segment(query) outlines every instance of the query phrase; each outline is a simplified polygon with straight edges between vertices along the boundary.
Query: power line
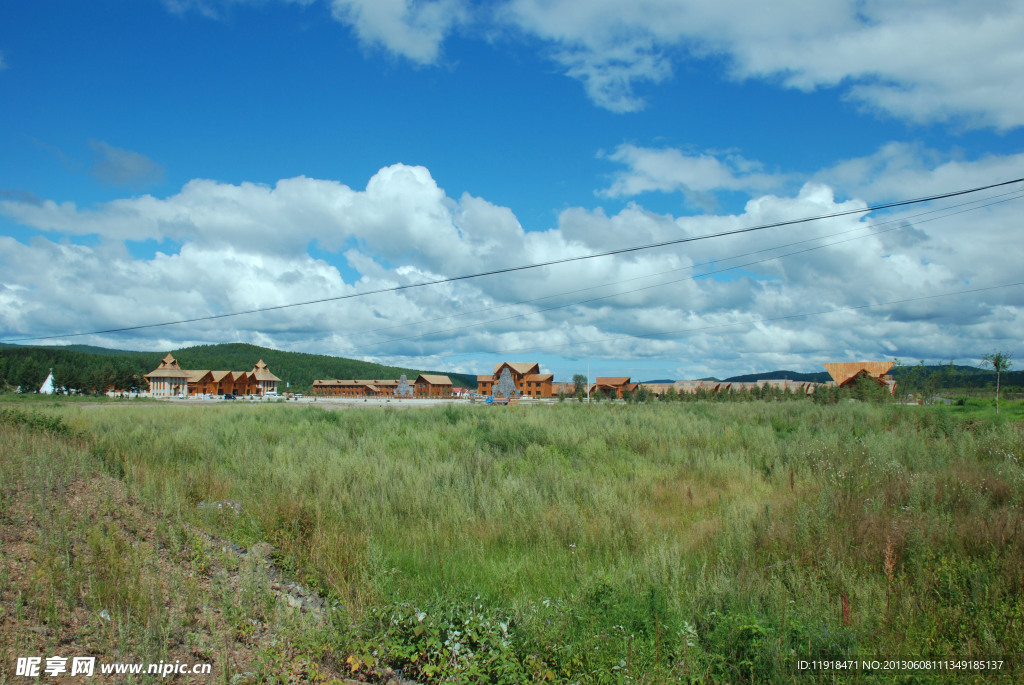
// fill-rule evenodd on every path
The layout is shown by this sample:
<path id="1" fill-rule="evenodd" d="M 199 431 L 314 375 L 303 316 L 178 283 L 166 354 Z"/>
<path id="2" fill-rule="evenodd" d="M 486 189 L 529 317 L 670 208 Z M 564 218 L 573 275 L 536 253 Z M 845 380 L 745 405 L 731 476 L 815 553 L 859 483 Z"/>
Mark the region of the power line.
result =
<path id="1" fill-rule="evenodd" d="M 861 214 L 969 194 L 1022 182 L 1024 177 L 968 189 L 837 212 L 703 235 L 623 248 L 602 252 L 470 274 L 343 295 L 300 302 L 179 320 L 85 332 L 8 339 L 3 341 L 9 343 L 33 340 L 47 340 L 115 333 L 200 322 L 324 303 L 466 280 L 621 254 L 742 234 L 857 214 Z"/>
<path id="2" fill-rule="evenodd" d="M 492 354 L 507 355 L 548 350 L 619 340 L 656 338 L 660 336 L 670 336 L 716 329 L 772 322 L 860 310 L 974 293 L 1018 286 L 1024 286 L 1024 282 L 1018 282 L 919 297 L 902 299 L 879 303 L 860 305 L 780 316 L 728 323 L 642 335 L 619 336 L 560 344 L 509 350 Z M 480 352 L 456 353 L 447 356 L 469 356 Z"/>
<path id="3" fill-rule="evenodd" d="M 603 300 L 723 273 L 766 262 L 822 249 L 836 245 L 882 234 L 897 230 L 906 222 L 907 217 L 891 221 L 879 223 L 875 227 L 891 224 L 898 224 L 889 228 L 853 237 L 782 254 L 777 254 L 767 257 L 682 278 L 591 298 L 584 300 L 534 310 L 505 317 L 472 323 L 456 327 L 436 330 L 423 333 L 369 343 L 353 348 L 349 352 L 356 351 L 391 343 L 418 339 L 433 335 L 498 323 L 528 316 Z M 1017 196 L 994 201 L 977 207 L 972 207 L 940 216 L 924 219 L 916 223 L 921 224 L 942 219 L 1024 197 L 1015 192 L 1004 194 Z M 761 253 L 858 231 L 862 228 L 852 230 L 786 244 L 722 259 L 716 261 L 724 261 Z M 694 265 L 673 271 L 685 270 L 713 263 L 709 262 L 704 264 Z M 568 293 L 595 289 L 601 285 Z M 537 298 L 530 302 L 553 297 L 549 296 L 542 298 Z M 935 212 L 924 212 L 918 217 Z M 638 280 L 647 276 L 626 280 Z"/>
<path id="4" fill-rule="evenodd" d="M 862 225 L 852 229 L 778 245 L 771 247 L 668 270 L 600 284 L 523 300 L 464 311 L 452 314 L 374 328 L 361 330 L 361 335 L 369 334 L 462 317 L 541 301 L 640 280 L 649 279 L 681 271 L 691 270 L 721 262 L 793 246 L 880 227 L 892 224 L 903 224 L 925 216 L 972 205 L 986 204 L 932 218 L 916 222 L 923 223 L 969 211 L 985 208 L 1001 202 L 1020 198 L 1023 191 L 1018 189 L 977 200 L 973 200 L 874 224 L 868 227 Z M 303 338 L 287 345 L 296 345 L 333 338 L 333 334 L 313 338 Z M 520 317 L 549 310 L 545 309 L 522 313 L 516 316 Z M 883 231 L 868 232 L 862 238 L 887 232 Z M 664 282 L 663 286 L 681 281 L 678 280 Z M 483 324 L 475 323 L 464 327 L 478 326 Z M 711 275 L 719 272 L 707 272 L 702 275 Z M 991 201 L 1002 197 L 1009 200 Z M 783 257 L 789 255 L 777 255 L 771 259 Z M 625 291 L 617 294 L 627 294 L 634 291 Z M 370 347 L 387 341 L 380 343 L 369 343 Z M 491 320 L 492 321 L 508 320 L 507 319 Z"/>

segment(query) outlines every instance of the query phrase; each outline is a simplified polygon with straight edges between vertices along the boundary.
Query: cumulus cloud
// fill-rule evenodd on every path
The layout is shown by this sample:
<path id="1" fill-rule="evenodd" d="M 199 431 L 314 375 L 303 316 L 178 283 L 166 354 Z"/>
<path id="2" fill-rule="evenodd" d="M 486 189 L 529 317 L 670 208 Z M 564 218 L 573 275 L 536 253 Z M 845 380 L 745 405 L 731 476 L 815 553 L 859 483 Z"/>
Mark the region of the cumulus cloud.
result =
<path id="1" fill-rule="evenodd" d="M 971 215 L 971 241 L 956 218 L 924 222 L 908 212 L 874 219 L 854 216 L 487 277 L 133 333 L 133 337 L 91 336 L 80 341 L 123 347 L 161 349 L 187 343 L 252 340 L 268 346 L 402 363 L 423 368 L 450 368 L 457 360 L 547 354 L 568 358 L 660 360 L 685 375 L 812 367 L 826 357 L 960 358 L 1024 331 L 1024 289 L 1006 289 L 882 308 L 855 308 L 1018 280 L 1019 254 L 1005 246 L 1016 244 L 1020 212 L 1011 204 L 988 207 Z M 193 180 L 172 196 L 127 198 L 87 208 L 10 193 L 0 196 L 0 215 L 43 232 L 28 243 L 0 237 L 0 333 L 5 339 L 156 323 L 349 295 L 471 273 L 713 233 L 775 221 L 866 206 L 864 199 L 837 200 L 831 186 L 811 181 L 792 193 L 756 194 L 739 213 L 677 217 L 648 211 L 636 203 L 611 216 L 598 208 L 567 208 L 549 230 L 525 232 L 511 210 L 470 194 L 450 198 L 425 168 L 398 164 L 381 169 L 359 190 L 331 180 L 297 177 L 268 186 Z M 128 247 L 145 238 L 169 247 L 145 257 L 135 256 Z M 943 163 L 921 166 L 917 173 L 942 177 Z M 309 255 L 309 244 L 317 243 L 325 260 Z M 83 246 L 77 238 L 90 235 L 102 238 Z M 743 175 L 737 162 L 727 178 Z M 833 312 L 804 319 L 794 314 Z M 878 234 L 892 218 L 893 232 Z"/>
<path id="2" fill-rule="evenodd" d="M 163 167 L 144 155 L 137 152 L 115 147 L 103 141 L 90 140 L 89 145 L 93 152 L 93 162 L 90 170 L 91 174 L 102 182 L 111 186 L 139 188 L 158 183 L 163 180 L 164 171 Z"/>
<path id="3" fill-rule="evenodd" d="M 921 122 L 960 120 L 967 126 L 989 126 L 1004 130 L 1024 124 L 1024 43 L 1018 39 L 1024 29 L 1024 5 L 1003 0 L 986 0 L 967 4 L 953 0 L 923 4 L 914 0 L 867 2 L 848 0 L 812 3 L 790 1 L 769 3 L 746 0 L 723 2 L 680 2 L 676 0 L 509 0 L 502 15 L 505 21 L 557 47 L 554 55 L 570 75 L 583 81 L 595 103 L 619 111 L 639 109 L 643 102 L 631 90 L 641 80 L 664 80 L 675 55 L 725 58 L 732 78 L 765 78 L 795 89 L 840 88 L 850 99 L 893 116 Z"/>

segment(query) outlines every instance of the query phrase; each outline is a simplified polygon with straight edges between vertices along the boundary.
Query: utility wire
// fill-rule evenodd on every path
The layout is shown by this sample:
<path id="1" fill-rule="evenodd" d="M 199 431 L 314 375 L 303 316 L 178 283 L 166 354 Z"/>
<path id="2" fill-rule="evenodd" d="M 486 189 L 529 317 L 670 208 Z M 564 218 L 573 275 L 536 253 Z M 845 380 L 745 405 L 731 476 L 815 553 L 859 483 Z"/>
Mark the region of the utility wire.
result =
<path id="1" fill-rule="evenodd" d="M 386 344 L 422 338 L 433 335 L 498 323 L 524 317 L 625 295 L 736 270 L 774 260 L 818 250 L 836 245 L 890 232 L 901 228 L 906 219 L 900 219 L 876 224 L 875 227 L 893 223 L 897 225 L 881 230 L 857 236 L 781 254 L 772 255 L 767 257 L 682 278 L 591 298 L 584 300 L 544 308 L 500 318 L 471 323 L 456 327 L 436 330 L 418 334 L 369 343 L 347 350 L 351 352 Z M 927 223 L 966 212 L 973 211 L 1024 197 L 1022 194 L 1011 193 L 1017 196 L 995 201 L 976 207 L 972 207 L 940 216 L 918 221 L 917 224 Z M 823 236 L 727 258 L 717 261 L 723 261 L 831 237 Z M 841 235 L 863 229 L 859 228 L 832 235 Z M 683 269 L 692 269 L 695 265 Z M 581 289 L 589 290 L 594 288 Z"/>
<path id="2" fill-rule="evenodd" d="M 975 193 L 1024 181 L 1023 177 L 993 184 L 913 199 L 893 202 L 821 215 L 777 222 L 710 234 L 617 249 L 608 251 L 470 274 L 343 295 L 300 302 L 179 320 L 86 332 L 8 339 L 2 342 L 18 342 L 30 340 L 47 340 L 116 333 L 212 320 L 324 303 L 459 281 L 615 255 L 765 230 L 771 228 L 795 225 L 844 216 L 866 213 Z"/>
<path id="3" fill-rule="evenodd" d="M 890 301 L 886 302 L 853 306 L 773 317 L 734 322 L 641 335 L 619 336 L 560 344 L 510 350 L 495 353 L 503 356 L 528 352 L 549 350 L 597 343 L 641 338 L 652 339 L 661 336 L 675 336 L 686 333 L 691 333 L 731 327 L 765 323 L 853 311 L 960 295 L 1019 286 L 1024 286 L 1024 282 L 1017 282 L 986 287 Z M 445 356 L 453 357 L 475 355 L 480 352 L 471 352 L 467 353 L 454 353 Z"/>
<path id="4" fill-rule="evenodd" d="M 681 271 L 690 270 L 752 255 L 866 230 L 870 231 L 875 228 L 892 224 L 902 225 L 918 218 L 975 204 L 988 203 L 964 211 L 984 208 L 1000 203 L 989 201 L 1013 195 L 1018 196 L 1008 199 L 1020 199 L 1022 191 L 1018 189 L 977 200 L 973 200 L 865 226 L 861 225 L 847 230 L 792 242 L 749 252 L 668 270 L 562 292 L 519 301 L 464 311 L 453 314 L 369 329 L 363 329 L 360 334 L 364 335 L 478 314 L 505 308 L 529 304 L 545 300 L 661 276 Z M 335 333 L 314 338 L 304 338 L 284 345 L 285 347 L 330 339 Z M 867 232 L 863 237 L 884 233 L 888 231 Z M 926 223 L 935 219 L 925 219 L 916 223 Z M 938 218 L 955 215 L 963 212 L 955 212 Z M 532 312 L 526 312 L 517 316 L 525 316 Z M 679 282 L 675 280 L 664 283 L 669 284 Z M 634 291 L 625 291 L 619 294 L 626 294 Z M 465 327 L 481 325 L 474 323 Z M 703 275 L 709 275 L 717 272 L 708 272 Z M 372 346 L 379 343 L 368 343 Z"/>

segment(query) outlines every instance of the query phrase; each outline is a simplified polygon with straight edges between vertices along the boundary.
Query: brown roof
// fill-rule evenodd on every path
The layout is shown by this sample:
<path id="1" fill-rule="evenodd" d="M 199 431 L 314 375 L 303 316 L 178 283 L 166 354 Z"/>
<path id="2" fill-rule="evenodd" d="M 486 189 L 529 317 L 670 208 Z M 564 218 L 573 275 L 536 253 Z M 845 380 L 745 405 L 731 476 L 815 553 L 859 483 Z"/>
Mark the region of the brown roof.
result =
<path id="1" fill-rule="evenodd" d="M 891 369 L 895 362 L 891 361 L 885 362 L 857 362 L 835 363 L 824 363 L 823 365 L 831 376 L 837 385 L 842 385 L 850 380 L 863 371 L 874 378 L 879 379 L 887 373 Z"/>
<path id="2" fill-rule="evenodd" d="M 524 374 L 524 380 L 529 381 L 549 381 L 553 379 L 553 374 Z"/>
<path id="3" fill-rule="evenodd" d="M 148 378 L 187 378 L 187 374 L 183 370 L 171 367 L 162 367 L 144 375 Z"/>
<path id="4" fill-rule="evenodd" d="M 597 377 L 595 380 L 596 385 L 619 386 L 630 384 L 630 377 Z"/>
<path id="5" fill-rule="evenodd" d="M 421 378 L 422 379 L 432 385 L 452 385 L 452 382 L 448 376 L 444 375 L 433 375 L 421 374 L 416 380 L 417 384 Z"/>
<path id="6" fill-rule="evenodd" d="M 254 367 L 254 368 L 250 373 L 257 381 L 280 381 L 282 380 L 270 372 L 266 364 L 265 364 L 261 358 Z"/>
<path id="7" fill-rule="evenodd" d="M 493 379 L 493 375 L 477 375 L 477 378 L 476 376 L 478 382 L 491 382 Z"/>
<path id="8" fill-rule="evenodd" d="M 187 373 L 180 368 L 177 362 L 169 352 L 162 361 L 158 368 L 151 372 L 145 375 L 145 377 L 160 378 L 187 378 Z"/>
<path id="9" fill-rule="evenodd" d="M 188 378 L 188 382 L 193 383 L 199 382 L 204 376 L 211 372 L 208 370 L 184 370 Z"/>
<path id="10" fill-rule="evenodd" d="M 495 365 L 494 370 L 494 375 L 498 374 L 503 365 L 507 365 L 514 371 L 521 375 L 532 373 L 539 373 L 539 363 L 521 363 L 503 362 Z"/>

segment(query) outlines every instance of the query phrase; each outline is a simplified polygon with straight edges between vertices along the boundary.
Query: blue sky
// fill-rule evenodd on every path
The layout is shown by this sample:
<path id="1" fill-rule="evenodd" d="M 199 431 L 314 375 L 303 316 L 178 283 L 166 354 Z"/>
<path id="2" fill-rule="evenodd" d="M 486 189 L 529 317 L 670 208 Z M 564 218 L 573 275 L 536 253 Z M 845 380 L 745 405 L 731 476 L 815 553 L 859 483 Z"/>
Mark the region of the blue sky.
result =
<path id="1" fill-rule="evenodd" d="M 994 183 L 1024 176 L 1024 8 L 1012 2 L 781 2 L 767 9 L 754 2 L 515 0 L 488 4 L 454 0 L 109 0 L 102 2 L 6 3 L 0 14 L 0 288 L 0 336 L 4 341 L 154 323 L 296 302 L 702 234 Z M 1013 195 L 953 216 L 952 201 L 545 269 L 199 324 L 66 339 L 113 347 L 149 350 L 244 339 L 274 347 L 476 373 L 505 358 L 536 360 L 561 379 L 581 370 L 643 378 L 722 376 L 772 369 L 819 370 L 821 361 L 887 358 L 976 361 L 995 348 L 1011 350 L 1024 332 L 1022 287 L 1014 286 L 893 306 L 880 303 L 1015 283 L 1021 279 L 1020 201 Z M 775 258 L 787 243 L 813 239 L 818 251 Z M 688 275 L 756 259 L 765 261 L 693 281 Z M 800 320 L 780 317 L 827 310 L 835 312 Z"/>

